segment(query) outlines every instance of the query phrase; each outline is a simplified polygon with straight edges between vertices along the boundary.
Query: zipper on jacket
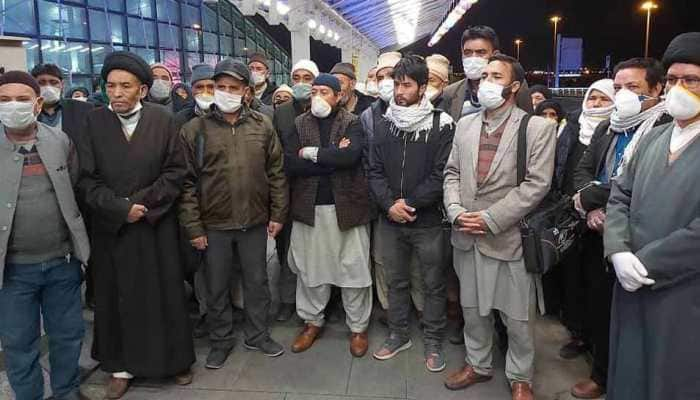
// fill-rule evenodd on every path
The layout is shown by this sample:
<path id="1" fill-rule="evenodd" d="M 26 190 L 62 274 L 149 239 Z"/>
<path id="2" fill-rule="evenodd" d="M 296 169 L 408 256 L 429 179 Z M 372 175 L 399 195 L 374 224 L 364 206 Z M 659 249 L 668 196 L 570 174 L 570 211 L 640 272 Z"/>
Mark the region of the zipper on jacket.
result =
<path id="1" fill-rule="evenodd" d="M 406 157 L 407 139 L 407 133 L 405 133 L 404 136 L 404 144 L 403 155 L 401 171 L 400 192 L 401 199 L 402 198 L 404 198 L 404 193 L 403 189 L 404 181 L 404 174 Z"/>

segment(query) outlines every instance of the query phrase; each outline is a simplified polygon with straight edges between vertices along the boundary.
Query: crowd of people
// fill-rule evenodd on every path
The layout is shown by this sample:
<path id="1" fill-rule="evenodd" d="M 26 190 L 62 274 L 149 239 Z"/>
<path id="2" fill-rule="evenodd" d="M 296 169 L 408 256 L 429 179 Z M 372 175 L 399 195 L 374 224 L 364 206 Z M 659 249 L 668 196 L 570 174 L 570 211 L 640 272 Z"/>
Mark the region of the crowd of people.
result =
<path id="1" fill-rule="evenodd" d="M 361 86 L 354 65 L 341 62 L 326 74 L 311 60 L 299 60 L 290 71 L 292 86 L 273 84 L 265 55 L 253 54 L 247 63 L 234 59 L 193 66 L 189 85 L 178 83 L 166 64 L 149 65 L 136 54 L 117 50 L 103 60 L 101 92 L 66 87 L 61 68 L 50 64 L 37 65 L 30 71 L 5 71 L 0 77 L 0 332 L 8 378 L 18 400 L 43 400 L 44 388 L 39 358 L 40 325 L 48 336 L 53 399 L 82 400 L 78 362 L 84 334 L 81 286 L 87 280 L 86 304 L 95 309 L 92 356 L 109 375 L 105 398 L 121 399 L 135 378 L 173 378 L 176 385 L 190 385 L 195 357 L 193 336 L 210 340 L 206 369 L 223 368 L 234 347 L 236 318 L 240 316 L 245 348 L 272 357 L 282 356 L 286 347 L 270 336 L 271 324 L 298 316 L 304 326 L 289 347 L 294 354 L 309 350 L 320 337 L 327 320 L 342 307 L 349 331 L 348 350 L 356 358 L 369 352 L 368 328 L 374 311 L 388 328 L 384 341 L 372 344 L 372 358 L 390 360 L 414 345 L 408 325 L 414 310 L 419 319 L 426 371 L 446 370 L 445 340 L 465 346 L 465 363 L 446 376 L 444 387 L 459 391 L 492 379 L 495 344 L 505 352 L 505 371 L 514 400 L 534 399 L 535 322 L 539 311 L 558 317 L 572 338 L 558 353 L 565 359 L 592 354 L 591 375 L 571 388 L 574 398 L 620 400 L 684 400 L 700 398 L 700 348 L 694 343 L 700 323 L 700 190 L 700 32 L 680 34 L 668 46 L 662 60 L 635 58 L 618 63 L 611 77 L 591 84 L 578 111 L 567 112 L 543 85 L 528 86 L 521 63 L 502 52 L 495 30 L 479 25 L 466 29 L 460 42 L 465 79 L 450 84 L 449 61 L 444 55 L 381 54 Z M 552 271 L 542 276 L 525 268 L 520 222 L 553 193 L 568 197 L 581 222 L 575 242 Z M 278 282 L 279 302 L 274 318 L 267 269 L 267 238 L 274 238 L 281 268 Z M 199 316 L 191 320 L 188 301 L 197 301 Z M 193 300 L 186 297 L 186 286 L 194 287 Z M 459 330 L 447 330 L 450 318 Z"/>

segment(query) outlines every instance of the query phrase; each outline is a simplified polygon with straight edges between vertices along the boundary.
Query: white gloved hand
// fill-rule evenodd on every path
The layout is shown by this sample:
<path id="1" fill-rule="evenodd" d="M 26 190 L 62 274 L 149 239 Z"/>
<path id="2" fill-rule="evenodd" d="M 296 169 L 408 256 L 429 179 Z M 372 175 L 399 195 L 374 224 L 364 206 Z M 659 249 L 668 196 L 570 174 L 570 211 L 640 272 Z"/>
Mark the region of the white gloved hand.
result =
<path id="1" fill-rule="evenodd" d="M 303 147 L 300 151 L 300 155 L 302 159 L 309 160 L 315 163 L 317 162 L 318 153 L 319 149 L 318 147 Z"/>
<path id="2" fill-rule="evenodd" d="M 638 258 L 631 252 L 614 253 L 610 258 L 615 270 L 618 279 L 622 287 L 629 292 L 633 292 L 645 285 L 653 285 L 655 281 L 646 277 L 649 275 L 647 270 Z"/>

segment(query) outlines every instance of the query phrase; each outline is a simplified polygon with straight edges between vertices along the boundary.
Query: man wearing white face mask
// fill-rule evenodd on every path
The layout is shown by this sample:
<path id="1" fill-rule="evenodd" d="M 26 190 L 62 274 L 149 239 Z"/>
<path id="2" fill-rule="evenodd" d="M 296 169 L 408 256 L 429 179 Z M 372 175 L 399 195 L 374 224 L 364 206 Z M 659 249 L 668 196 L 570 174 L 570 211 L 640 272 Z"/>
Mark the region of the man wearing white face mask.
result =
<path id="1" fill-rule="evenodd" d="M 666 70 L 666 107 L 674 122 L 652 129 L 640 144 L 622 175 L 613 180 L 604 235 L 605 255 L 611 261 L 617 276 L 612 304 L 609 383 L 606 398 L 611 400 L 663 399 L 676 400 L 696 398 L 700 388 L 697 372 L 700 368 L 700 347 L 697 343 L 700 319 L 697 307 L 700 288 L 700 189 L 700 139 L 700 32 L 680 34 L 670 43 L 663 57 L 663 63 Z"/>
<path id="2" fill-rule="evenodd" d="M 265 105 L 272 106 L 273 102 L 273 94 L 278 88 L 276 84 L 270 80 L 270 71 L 268 59 L 262 54 L 258 53 L 253 53 L 249 59 L 248 66 L 251 72 L 251 83 L 254 87 L 254 91 L 253 95 Z"/>
<path id="3" fill-rule="evenodd" d="M 163 64 L 157 63 L 150 66 L 153 76 L 153 84 L 149 90 L 149 93 L 146 101 L 164 106 L 169 112 L 174 113 L 174 105 L 172 99 L 173 75 L 169 68 Z"/>
<path id="4" fill-rule="evenodd" d="M 371 106 L 362 113 L 360 117 L 367 139 L 371 140 L 374 130 L 375 123 L 383 116 L 387 109 L 389 102 L 393 96 L 394 84 L 391 76 L 394 67 L 402 57 L 400 52 L 388 52 L 379 55 L 378 62 L 376 69 L 375 77 L 377 84 L 378 96 L 377 100 L 373 102 Z"/>
<path id="5" fill-rule="evenodd" d="M 283 104 L 274 109 L 273 124 L 284 149 L 288 148 L 286 143 L 294 136 L 295 119 L 310 109 L 312 83 L 319 74 L 318 66 L 312 61 L 308 60 L 300 60 L 293 67 L 291 72 L 292 88 L 292 101 Z M 289 268 L 287 255 L 288 251 L 291 231 L 291 221 L 286 221 L 283 231 L 276 237 L 276 249 L 280 265 L 280 275 L 278 283 L 278 289 L 280 297 L 280 307 L 276 317 L 276 321 L 283 322 L 293 317 L 295 310 L 297 277 Z"/>
<path id="6" fill-rule="evenodd" d="M 490 57 L 500 52 L 500 43 L 497 35 L 493 28 L 486 26 L 474 26 L 465 30 L 461 39 L 462 61 L 465 79 L 452 84 L 445 89 L 444 93 L 447 103 L 448 111 L 456 122 L 464 116 L 481 111 L 482 107 L 477 95 L 483 71 Z M 523 82 L 522 90 L 518 93 L 516 105 L 528 113 L 532 113 L 532 103 L 529 97 L 527 83 Z"/>
<path id="7" fill-rule="evenodd" d="M 426 58 L 426 62 L 429 70 L 429 76 L 428 87 L 426 91 L 426 95 L 430 100 L 434 107 L 448 112 L 447 102 L 442 93 L 449 83 L 449 70 L 450 64 L 449 59 L 439 54 L 435 54 Z"/>
<path id="8" fill-rule="evenodd" d="M 368 187 L 362 163 L 362 156 L 364 136 L 358 119 L 341 104 L 342 90 L 340 81 L 332 74 L 320 74 L 313 83 L 311 110 L 296 119 L 293 133 L 285 144 L 285 170 L 291 178 L 291 217 L 293 221 L 289 252 L 289 266 L 298 276 L 296 298 L 297 315 L 306 323 L 304 329 L 297 337 L 292 347 L 292 352 L 302 352 L 310 348 L 320 333 L 326 321 L 326 309 L 330 299 L 332 286 L 340 287 L 348 325 L 352 333 L 349 346 L 352 356 L 361 357 L 367 352 L 368 340 L 367 332 L 372 306 L 372 282 L 369 266 L 369 235 L 370 203 Z"/>
<path id="9" fill-rule="evenodd" d="M 215 83 L 213 79 L 214 71 L 213 67 L 207 64 L 199 64 L 192 67 L 191 83 L 192 89 L 192 95 L 195 101 L 194 107 L 186 108 L 177 113 L 175 117 L 178 127 L 182 127 L 186 123 L 198 116 L 202 116 L 209 112 L 211 105 L 214 104 L 214 93 Z"/>
<path id="10" fill-rule="evenodd" d="M 34 67 L 31 73 L 40 85 L 42 97 L 44 101 L 41 112 L 38 117 L 39 121 L 48 125 L 59 129 L 63 131 L 75 142 L 79 137 L 84 126 L 86 115 L 93 109 L 93 105 L 75 100 L 62 98 L 62 94 L 64 89 L 64 77 L 59 67 L 53 64 L 39 64 Z"/>
<path id="11" fill-rule="evenodd" d="M 460 280 L 466 350 L 466 367 L 448 376 L 445 385 L 448 389 L 457 390 L 490 380 L 492 376 L 494 313 L 498 312 L 507 329 L 508 347 L 506 358 L 506 376 L 511 383 L 512 400 L 533 400 L 532 385 L 535 355 L 534 330 L 536 304 L 542 305 L 540 278 L 526 270 L 522 252 L 522 239 L 518 223 L 541 202 L 550 189 L 554 167 L 556 135 L 556 124 L 538 116 L 530 117 L 516 106 L 516 97 L 526 73 L 515 58 L 499 54 L 491 58 L 485 69 L 478 96 L 484 111 L 462 118 L 458 124 L 450 157 L 445 168 L 444 203 L 448 217 L 453 225 L 452 236 L 454 267 Z M 518 135 L 524 120 L 526 121 L 526 169 L 523 181 L 517 184 Z"/>
<path id="12" fill-rule="evenodd" d="M 215 84 L 214 103 L 208 113 L 191 121 L 182 128 L 181 133 L 188 165 L 179 211 L 180 224 L 187 230 L 192 246 L 206 254 L 205 272 L 207 291 L 207 324 L 211 346 L 205 367 L 211 369 L 221 369 L 234 346 L 232 306 L 229 296 L 232 285 L 235 248 L 240 259 L 243 287 L 245 348 L 273 357 L 283 354 L 284 348 L 271 339 L 267 319 L 270 303 L 266 266 L 267 237 L 277 237 L 282 229 L 288 210 L 288 188 L 283 169 L 282 147 L 270 120 L 260 113 L 250 109 L 244 100 L 251 90 L 249 68 L 243 63 L 229 58 L 217 63 L 213 77 Z M 204 149 L 201 162 L 197 161 L 199 151 L 198 134 L 203 134 Z"/>
<path id="13" fill-rule="evenodd" d="M 365 84 L 365 93 L 369 96 L 374 98 L 378 98 L 378 87 L 376 78 L 376 74 L 377 68 L 373 67 L 368 70 L 366 79 Z"/>
<path id="14" fill-rule="evenodd" d="M 0 341 L 3 347 L 7 377 L 17 399 L 44 399 L 44 381 L 39 360 L 40 327 L 41 323 L 48 334 L 51 370 L 50 383 L 54 398 L 66 400 L 84 400 L 88 398 L 80 393 L 80 370 L 78 365 L 84 333 L 81 302 L 82 263 L 87 263 L 90 249 L 86 229 L 74 195 L 74 184 L 77 179 L 77 159 L 71 140 L 60 130 L 36 121 L 42 106 L 39 86 L 33 77 L 23 71 L 9 71 L 0 77 L 0 179 L 2 209 L 0 213 Z"/>

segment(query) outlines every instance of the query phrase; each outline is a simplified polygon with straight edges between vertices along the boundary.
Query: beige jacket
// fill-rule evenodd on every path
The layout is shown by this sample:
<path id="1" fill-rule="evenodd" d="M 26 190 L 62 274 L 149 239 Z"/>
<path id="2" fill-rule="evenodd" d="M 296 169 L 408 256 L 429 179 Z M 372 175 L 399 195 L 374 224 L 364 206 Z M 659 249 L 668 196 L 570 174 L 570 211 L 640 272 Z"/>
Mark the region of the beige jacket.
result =
<path id="1" fill-rule="evenodd" d="M 528 125 L 527 136 L 527 169 L 524 182 L 517 186 L 517 139 L 520 122 L 527 113 L 516 107 L 509 118 L 490 170 L 483 184 L 477 188 L 477 167 L 483 112 L 466 116 L 458 123 L 450 156 L 445 169 L 444 192 L 444 203 L 449 219 L 454 222 L 462 212 L 485 211 L 485 219 L 490 231 L 486 236 L 476 236 L 459 232 L 454 227 L 451 240 L 454 247 L 463 250 L 470 250 L 475 246 L 485 255 L 502 261 L 515 261 L 522 257 L 522 244 L 518 222 L 538 205 L 549 191 L 553 177 L 556 140 L 556 125 L 540 117 L 532 117 Z"/>

